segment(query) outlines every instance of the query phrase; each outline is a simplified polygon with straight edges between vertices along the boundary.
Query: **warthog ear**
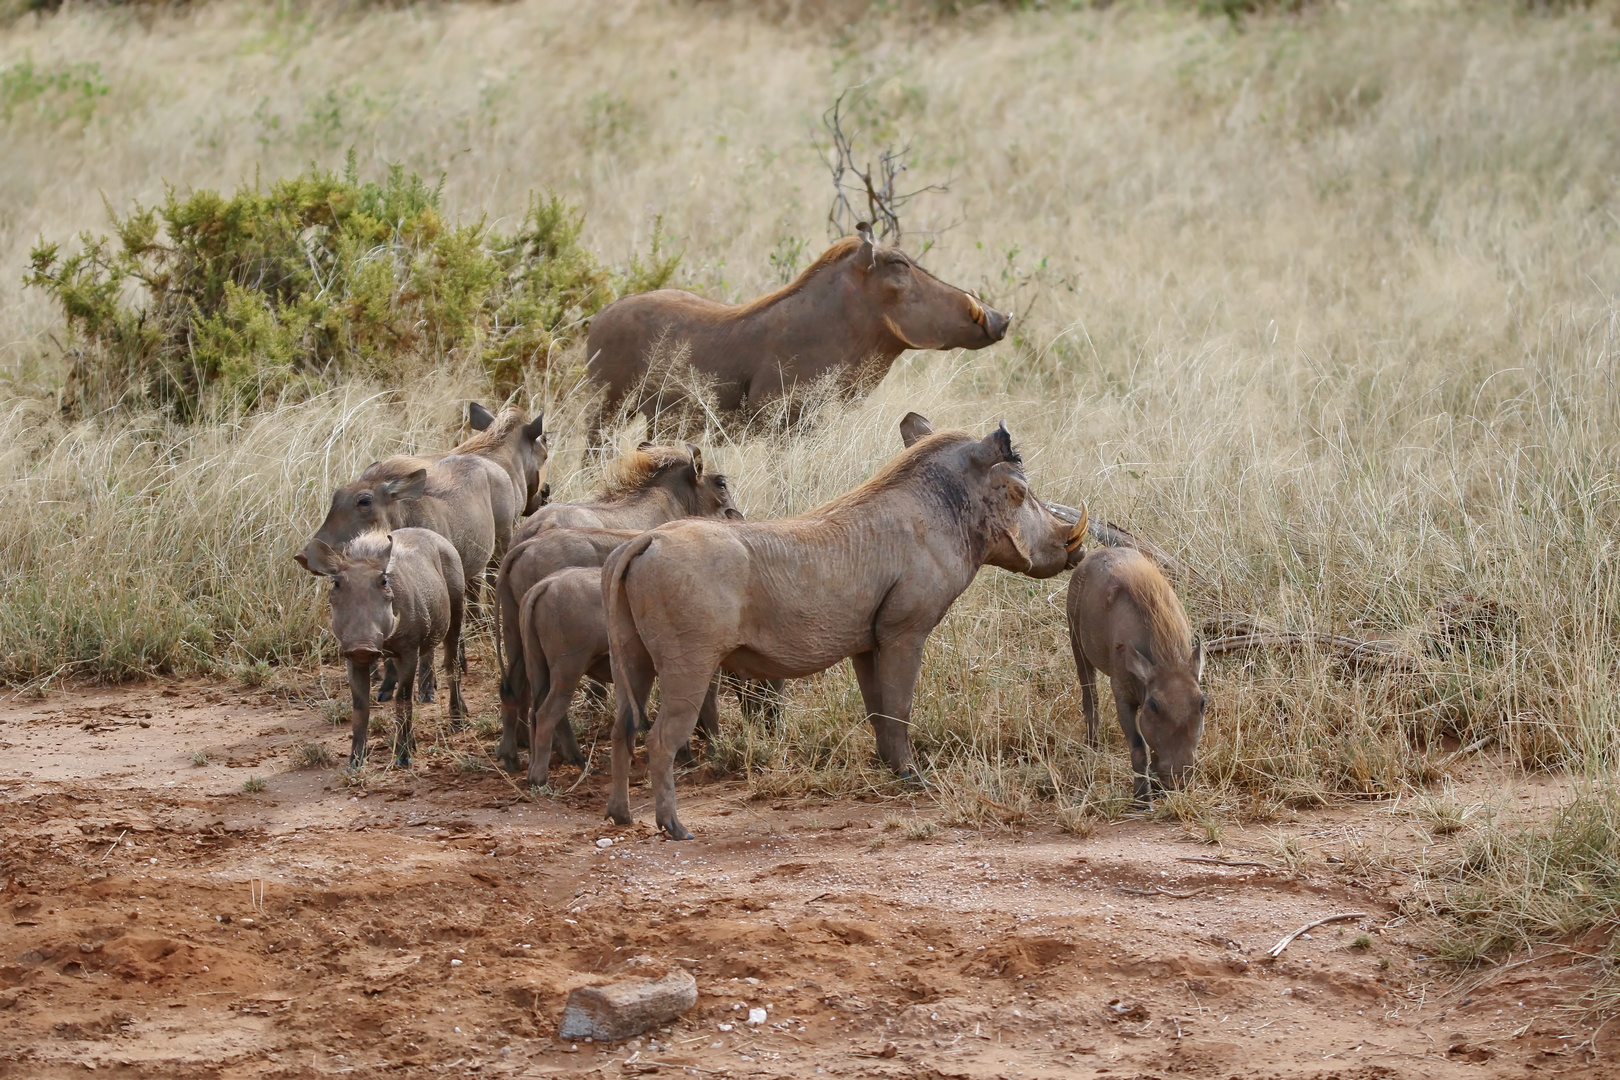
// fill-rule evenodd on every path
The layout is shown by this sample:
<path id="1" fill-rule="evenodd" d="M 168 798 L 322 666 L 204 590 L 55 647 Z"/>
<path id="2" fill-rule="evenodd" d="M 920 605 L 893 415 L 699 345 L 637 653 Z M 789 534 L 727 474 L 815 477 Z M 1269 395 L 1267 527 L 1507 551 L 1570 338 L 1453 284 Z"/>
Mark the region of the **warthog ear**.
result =
<path id="1" fill-rule="evenodd" d="M 476 402 L 468 402 L 468 423 L 476 431 L 485 431 L 494 421 L 495 417 L 488 409 Z"/>
<path id="2" fill-rule="evenodd" d="M 700 448 L 693 444 L 687 442 L 686 446 L 689 452 L 694 471 L 696 477 L 701 478 L 703 473 L 702 455 Z"/>
<path id="3" fill-rule="evenodd" d="M 1195 682 L 1201 682 L 1205 659 L 1204 643 L 1201 638 L 1195 645 L 1192 658 L 1193 675 Z"/>
<path id="4" fill-rule="evenodd" d="M 870 269 L 875 267 L 875 243 L 872 226 L 864 220 L 856 223 L 856 230 L 862 239 L 862 243 L 857 256 L 858 261 Z"/>
<path id="5" fill-rule="evenodd" d="M 393 534 L 389 533 L 387 537 L 388 541 L 388 546 L 385 555 L 384 573 L 385 577 L 393 573 L 395 569 L 396 559 L 395 551 L 396 547 Z"/>
<path id="6" fill-rule="evenodd" d="M 902 419 L 899 426 L 904 446 L 910 448 L 915 442 L 934 432 L 934 427 L 927 418 L 916 412 L 912 411 L 907 413 Z"/>
<path id="7" fill-rule="evenodd" d="M 1002 462 L 1021 464 L 1021 459 L 1013 447 L 1010 435 L 1003 420 L 997 429 L 982 439 L 974 449 L 972 455 L 974 462 L 984 467 L 989 467 Z"/>
<path id="8" fill-rule="evenodd" d="M 1124 669 L 1136 678 L 1145 686 L 1153 677 L 1155 669 L 1150 661 L 1133 644 L 1122 642 L 1116 645 L 1116 650 L 1121 653 L 1121 658 Z"/>
<path id="9" fill-rule="evenodd" d="M 746 520 L 745 516 L 742 511 L 734 507 L 727 507 L 724 512 L 724 517 L 729 520 L 735 520 L 739 521 Z"/>
<path id="10" fill-rule="evenodd" d="M 388 481 L 380 486 L 380 490 L 399 501 L 413 501 L 422 498 L 425 492 L 426 468 L 420 468 L 404 477 Z"/>
<path id="11" fill-rule="evenodd" d="M 325 542 L 317 538 L 310 541 L 305 550 L 294 555 L 294 559 L 307 571 L 313 575 L 335 577 L 340 570 L 341 562 L 338 553 Z"/>
<path id="12" fill-rule="evenodd" d="M 544 434 L 543 412 L 541 412 L 528 424 L 522 428 L 524 438 L 537 441 L 543 438 Z"/>

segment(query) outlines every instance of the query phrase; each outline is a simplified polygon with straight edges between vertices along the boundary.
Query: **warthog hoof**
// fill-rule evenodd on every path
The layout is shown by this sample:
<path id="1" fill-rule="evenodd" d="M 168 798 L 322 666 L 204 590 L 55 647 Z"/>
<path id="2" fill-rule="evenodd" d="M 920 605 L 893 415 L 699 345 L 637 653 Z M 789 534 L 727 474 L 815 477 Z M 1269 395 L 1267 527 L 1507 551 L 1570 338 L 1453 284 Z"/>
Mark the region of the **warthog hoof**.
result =
<path id="1" fill-rule="evenodd" d="M 913 764 L 909 764 L 898 771 L 898 780 L 902 786 L 910 788 L 925 788 L 926 784 L 918 768 Z"/>
<path id="2" fill-rule="evenodd" d="M 418 700 L 421 703 L 434 703 L 436 695 L 433 686 L 425 686 L 419 691 Z"/>
<path id="3" fill-rule="evenodd" d="M 672 840 L 683 841 L 694 839 L 694 834 L 683 826 L 676 817 L 672 817 L 666 821 L 660 821 L 659 826 Z"/>
<path id="4" fill-rule="evenodd" d="M 606 817 L 617 825 L 626 826 L 632 824 L 633 820 L 627 804 L 622 808 L 614 805 L 611 800 L 606 810 Z"/>
<path id="5" fill-rule="evenodd" d="M 408 768 L 411 763 L 411 758 L 407 755 L 401 755 L 396 758 L 396 766 L 400 768 Z"/>

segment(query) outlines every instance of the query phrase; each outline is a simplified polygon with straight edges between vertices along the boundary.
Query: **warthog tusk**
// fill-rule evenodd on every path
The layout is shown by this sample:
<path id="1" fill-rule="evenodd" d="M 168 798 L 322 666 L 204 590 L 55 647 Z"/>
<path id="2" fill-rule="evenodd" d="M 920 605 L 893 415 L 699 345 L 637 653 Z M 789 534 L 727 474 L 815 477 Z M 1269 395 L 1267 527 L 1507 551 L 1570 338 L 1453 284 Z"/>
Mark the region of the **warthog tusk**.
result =
<path id="1" fill-rule="evenodd" d="M 1068 523 L 1072 524 L 1080 520 L 1081 516 L 1080 511 L 1066 505 L 1049 502 L 1044 502 L 1047 509 L 1062 520 Z"/>
<path id="2" fill-rule="evenodd" d="M 1086 508 L 1083 504 L 1078 513 L 1078 519 L 1074 524 L 1066 544 L 1066 551 L 1073 552 L 1083 543 L 1088 534 L 1089 516 Z"/>
<path id="3" fill-rule="evenodd" d="M 971 295 L 967 295 L 970 306 L 970 315 L 973 322 L 982 325 L 984 321 L 984 310 L 980 303 Z"/>

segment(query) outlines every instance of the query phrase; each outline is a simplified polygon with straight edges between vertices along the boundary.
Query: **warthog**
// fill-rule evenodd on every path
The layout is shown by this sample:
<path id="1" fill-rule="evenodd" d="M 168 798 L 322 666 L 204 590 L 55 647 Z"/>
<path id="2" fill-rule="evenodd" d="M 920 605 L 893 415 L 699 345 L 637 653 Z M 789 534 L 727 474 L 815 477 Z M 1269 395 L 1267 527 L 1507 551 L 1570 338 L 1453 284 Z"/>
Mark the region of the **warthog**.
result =
<path id="1" fill-rule="evenodd" d="M 1195 646 L 1183 607 L 1161 572 L 1141 552 L 1124 547 L 1099 549 L 1087 555 L 1071 578 L 1067 595 L 1067 614 L 1070 638 L 1082 690 L 1089 745 L 1098 745 L 1096 674 L 1100 669 L 1111 681 L 1120 726 L 1130 749 L 1136 799 L 1146 800 L 1150 793 L 1150 774 L 1164 788 L 1179 788 L 1189 774 L 1203 730 L 1207 699 L 1200 687 L 1204 656 L 1201 642 Z"/>
<path id="2" fill-rule="evenodd" d="M 698 447 L 660 447 L 645 442 L 616 462 L 606 490 L 593 501 L 549 504 L 524 523 L 498 571 L 495 592 L 500 647 L 505 657 L 501 673 L 502 737 L 497 758 L 506 769 L 517 770 L 517 749 L 526 743 L 527 727 L 521 720 L 529 711 L 530 697 L 518 623 L 518 603 L 528 589 L 548 574 L 568 566 L 598 566 L 614 545 L 604 531 L 626 531 L 626 537 L 683 516 L 741 517 L 732 500 L 727 476 L 705 471 Z M 583 768 L 584 762 L 571 729 L 564 727 L 559 748 L 565 759 Z M 533 541 L 563 530 L 589 530 L 596 539 L 555 540 L 536 548 Z"/>
<path id="3" fill-rule="evenodd" d="M 335 548 L 366 531 L 419 527 L 430 529 L 452 542 L 462 562 L 468 608 L 476 612 L 484 571 L 506 551 L 521 514 L 539 508 L 547 451 L 542 416 L 528 422 L 517 409 L 506 409 L 484 428 L 439 459 L 400 455 L 372 464 L 355 480 L 335 490 L 328 513 L 313 539 Z M 392 670 L 385 677 L 380 700 L 386 700 L 393 685 Z"/>
<path id="4" fill-rule="evenodd" d="M 412 684 L 419 674 L 425 680 L 431 677 L 434 647 L 443 644 L 451 717 L 465 717 L 457 656 L 463 618 L 464 576 L 457 551 L 443 536 L 421 528 L 399 528 L 390 533 L 368 533 L 351 540 L 340 552 L 317 538 L 298 559 L 310 573 L 331 578 L 332 630 L 347 664 L 352 706 L 351 768 L 364 761 L 369 720 L 371 675 L 378 657 L 394 660 L 400 673 L 393 746 L 398 765 L 409 765 L 412 742 Z"/>
<path id="5" fill-rule="evenodd" d="M 602 573 L 596 568 L 568 568 L 550 575 L 528 590 L 521 603 L 523 651 L 535 701 L 528 718 L 530 729 L 530 761 L 526 782 L 535 787 L 546 785 L 554 730 L 569 730 L 566 714 L 576 688 L 587 675 L 603 683 L 612 681 L 607 624 L 602 598 Z M 697 717 L 698 727 L 710 738 L 719 733 L 715 689 L 712 683 Z"/>
<path id="6" fill-rule="evenodd" d="M 705 472 L 700 448 L 689 444 L 682 448 L 643 443 L 614 463 L 613 472 L 604 491 L 594 500 L 549 504 L 539 509 L 523 525 L 513 540 L 517 544 L 551 528 L 628 529 L 643 531 L 668 521 L 687 516 L 723 517 L 733 505 L 728 478 L 724 474 Z"/>
<path id="7" fill-rule="evenodd" d="M 746 304 L 734 307 L 671 288 L 625 297 L 607 306 L 592 319 L 587 346 L 589 378 L 606 389 L 605 403 L 592 430 L 592 444 L 600 441 L 602 427 L 633 394 L 636 409 L 651 419 L 668 405 L 648 377 L 650 355 L 662 343 L 689 350 L 686 359 L 700 376 L 712 380 L 719 406 L 727 410 L 753 410 L 802 383 L 813 383 L 831 374 L 848 394 L 860 394 L 877 384 L 904 350 L 981 349 L 1002 339 L 1011 317 L 981 304 L 973 295 L 933 277 L 900 248 L 878 245 L 863 222 L 861 236 L 839 239 L 790 285 Z"/>
<path id="8" fill-rule="evenodd" d="M 905 776 L 915 769 L 907 728 L 926 637 L 1000 544 L 1019 570 L 1061 570 L 1085 534 L 1048 515 L 1034 517 L 1046 527 L 1030 536 L 1019 511 L 1032 497 L 1005 426 L 980 439 L 954 430 L 924 435 L 863 485 L 798 518 L 728 524 L 695 520 L 672 522 L 628 542 L 609 556 L 603 575 L 617 707 L 613 738 L 613 786 L 606 812 L 620 824 L 630 821 L 628 791 L 632 741 L 655 676 L 661 686 L 661 716 L 648 741 L 657 824 L 675 839 L 691 837 L 676 816 L 672 755 L 688 739 L 716 668 L 759 679 L 808 676 L 850 657 L 882 760 Z"/>
<path id="9" fill-rule="evenodd" d="M 529 681 L 522 611 L 525 596 L 540 582 L 561 570 L 581 566 L 596 571 L 614 548 L 640 534 L 641 530 L 552 528 L 514 546 L 502 561 L 496 584 L 500 640 L 506 658 L 500 685 L 502 732 L 496 759 L 507 771 L 518 771 L 518 750 L 525 741 L 527 717 L 531 711 L 533 690 Z M 584 769 L 586 763 L 571 727 L 565 723 L 558 731 L 558 749 L 565 761 Z"/>

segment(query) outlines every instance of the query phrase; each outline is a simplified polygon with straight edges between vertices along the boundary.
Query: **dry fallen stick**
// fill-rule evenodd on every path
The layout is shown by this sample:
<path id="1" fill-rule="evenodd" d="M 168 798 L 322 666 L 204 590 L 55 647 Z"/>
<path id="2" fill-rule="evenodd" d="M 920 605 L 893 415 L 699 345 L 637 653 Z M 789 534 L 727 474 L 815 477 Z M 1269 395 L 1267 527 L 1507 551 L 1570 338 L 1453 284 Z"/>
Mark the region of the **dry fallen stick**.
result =
<path id="1" fill-rule="evenodd" d="M 1185 893 L 1180 893 L 1156 888 L 1144 890 L 1121 886 L 1116 886 L 1116 891 L 1130 895 L 1151 896 L 1165 896 L 1178 899 L 1189 899 L 1197 896 L 1205 892 L 1208 887 L 1201 887 Z"/>
<path id="2" fill-rule="evenodd" d="M 1283 951 L 1299 936 L 1313 929 L 1333 922 L 1366 917 L 1367 913 L 1358 911 L 1335 914 L 1309 923 L 1297 929 L 1282 939 L 1268 951 L 1267 955 L 1274 959 L 1280 956 Z"/>
<path id="3" fill-rule="evenodd" d="M 1257 867 L 1269 870 L 1277 869 L 1268 863 L 1256 861 L 1241 861 L 1202 856 L 1194 856 L 1192 857 L 1179 857 L 1178 861 L 1210 865 L 1214 865 L 1230 867 Z"/>
<path id="4" fill-rule="evenodd" d="M 103 854 L 100 860 L 98 860 L 98 864 L 103 863 L 113 850 L 117 848 L 119 844 L 127 834 L 128 829 L 125 829 L 120 835 Z"/>
<path id="5" fill-rule="evenodd" d="M 1205 656 L 1212 656 L 1264 648 L 1297 649 L 1307 645 L 1315 645 L 1331 652 L 1350 663 L 1399 670 L 1413 670 L 1416 666 L 1416 658 L 1400 652 L 1394 645 L 1383 641 L 1357 639 L 1315 632 L 1290 632 L 1286 633 L 1245 633 L 1218 638 L 1204 643 Z"/>

